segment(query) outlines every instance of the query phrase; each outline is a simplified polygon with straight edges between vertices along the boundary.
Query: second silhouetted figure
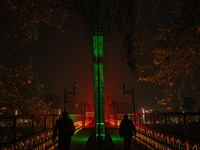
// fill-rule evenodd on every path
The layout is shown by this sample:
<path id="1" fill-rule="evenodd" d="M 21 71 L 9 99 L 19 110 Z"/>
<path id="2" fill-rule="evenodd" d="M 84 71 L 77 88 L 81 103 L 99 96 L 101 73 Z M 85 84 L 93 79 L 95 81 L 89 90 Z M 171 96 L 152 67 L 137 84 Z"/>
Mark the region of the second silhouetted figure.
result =
<path id="1" fill-rule="evenodd" d="M 54 142 L 57 135 L 57 130 L 59 131 L 58 134 L 58 149 L 61 150 L 69 150 L 70 147 L 71 137 L 72 136 L 74 135 L 75 129 L 73 122 L 73 120 L 68 117 L 68 113 L 66 111 L 62 112 L 62 118 L 58 119 L 55 125 L 53 135 L 53 140 Z"/>
<path id="2" fill-rule="evenodd" d="M 124 139 L 124 144 L 125 150 L 130 150 L 132 137 L 133 135 L 133 131 L 135 135 L 135 131 L 136 133 L 135 127 L 132 121 L 128 119 L 128 115 L 124 115 L 123 118 L 124 118 L 121 122 L 119 128 L 119 133 L 120 137 L 123 137 Z"/>

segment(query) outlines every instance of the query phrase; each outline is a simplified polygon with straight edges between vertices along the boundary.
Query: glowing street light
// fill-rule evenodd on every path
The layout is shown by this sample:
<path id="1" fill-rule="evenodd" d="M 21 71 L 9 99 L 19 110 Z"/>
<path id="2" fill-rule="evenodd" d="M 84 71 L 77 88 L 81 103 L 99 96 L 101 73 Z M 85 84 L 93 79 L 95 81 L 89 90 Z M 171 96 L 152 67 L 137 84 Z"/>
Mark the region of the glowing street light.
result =
<path id="1" fill-rule="evenodd" d="M 61 109 L 58 109 L 58 115 L 61 115 Z"/>
<path id="2" fill-rule="evenodd" d="M 15 110 L 15 115 L 18 115 L 18 110 Z"/>
<path id="3" fill-rule="evenodd" d="M 143 107 L 142 109 L 142 113 L 144 114 L 145 113 L 145 109 Z"/>

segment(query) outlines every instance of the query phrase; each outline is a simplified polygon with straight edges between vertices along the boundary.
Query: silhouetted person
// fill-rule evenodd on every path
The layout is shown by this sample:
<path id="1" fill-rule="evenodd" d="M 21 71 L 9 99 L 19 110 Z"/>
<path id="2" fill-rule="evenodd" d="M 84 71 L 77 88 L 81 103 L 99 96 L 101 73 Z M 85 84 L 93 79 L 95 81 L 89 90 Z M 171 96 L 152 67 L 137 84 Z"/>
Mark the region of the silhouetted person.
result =
<path id="1" fill-rule="evenodd" d="M 75 126 L 74 128 L 73 120 L 68 117 L 68 113 L 65 111 L 63 112 L 62 113 L 62 118 L 59 118 L 56 122 L 54 129 L 53 136 L 53 140 L 55 143 L 55 139 L 57 135 L 57 129 L 58 131 L 58 150 L 69 150 L 70 148 L 71 136 L 73 136 L 75 131 Z"/>
<path id="2" fill-rule="evenodd" d="M 136 132 L 135 127 L 132 121 L 128 119 L 128 115 L 125 114 L 123 117 L 124 118 L 121 122 L 119 128 L 119 133 L 120 137 L 123 137 L 124 139 L 124 144 L 125 150 L 130 150 L 132 137 L 133 135 L 133 131 L 135 135 Z"/>

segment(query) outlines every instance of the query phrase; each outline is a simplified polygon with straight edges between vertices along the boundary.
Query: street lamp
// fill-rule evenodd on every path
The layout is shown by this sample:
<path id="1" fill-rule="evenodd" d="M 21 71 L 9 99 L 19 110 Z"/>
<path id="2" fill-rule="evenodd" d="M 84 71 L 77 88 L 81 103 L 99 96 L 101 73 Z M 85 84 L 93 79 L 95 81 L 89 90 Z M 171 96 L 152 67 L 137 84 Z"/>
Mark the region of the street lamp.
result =
<path id="1" fill-rule="evenodd" d="M 65 87 L 64 90 L 64 111 L 66 111 L 67 95 L 65 94 L 69 94 L 70 96 L 70 94 L 75 96 L 75 90 L 77 86 L 77 83 L 74 82 L 73 85 L 73 91 L 67 91 Z"/>
<path id="2" fill-rule="evenodd" d="M 131 94 L 132 98 L 133 108 L 133 113 L 135 113 L 135 104 L 134 93 L 134 89 L 133 87 L 131 91 L 126 91 L 125 89 L 125 85 L 123 83 L 123 95 L 127 94 Z"/>
<path id="3" fill-rule="evenodd" d="M 82 122 L 82 127 L 85 128 L 85 115 L 86 111 L 85 113 L 86 108 L 84 107 L 89 107 L 89 103 L 91 102 L 88 101 L 86 101 L 82 103 L 81 107 L 81 111 L 83 118 L 82 120 L 83 124 Z M 83 114 L 82 111 L 82 105 L 83 107 Z"/>
<path id="4" fill-rule="evenodd" d="M 113 113 L 114 113 L 114 126 L 117 127 L 117 113 L 118 113 L 118 102 L 117 101 L 111 100 L 111 101 L 109 101 L 109 104 L 110 104 L 110 109 L 109 109 L 109 112 L 111 112 L 111 106 L 113 106 L 113 108 L 114 110 L 113 110 L 114 111 Z M 110 115 L 110 114 L 109 115 Z M 110 117 L 110 116 L 109 116 Z"/>

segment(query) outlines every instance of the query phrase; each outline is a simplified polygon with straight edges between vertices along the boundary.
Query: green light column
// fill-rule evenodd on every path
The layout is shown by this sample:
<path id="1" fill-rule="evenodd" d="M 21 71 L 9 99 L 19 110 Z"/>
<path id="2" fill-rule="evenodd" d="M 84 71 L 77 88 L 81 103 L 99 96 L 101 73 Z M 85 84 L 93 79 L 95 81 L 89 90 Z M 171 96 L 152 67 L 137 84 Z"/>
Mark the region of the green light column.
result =
<path id="1" fill-rule="evenodd" d="M 95 116 L 96 135 L 96 139 L 99 141 L 101 141 L 105 140 L 105 120 L 104 101 L 104 75 L 103 56 L 103 36 L 100 35 L 100 32 L 96 32 L 95 36 L 93 36 L 93 41 L 94 59 L 94 98 Z"/>

